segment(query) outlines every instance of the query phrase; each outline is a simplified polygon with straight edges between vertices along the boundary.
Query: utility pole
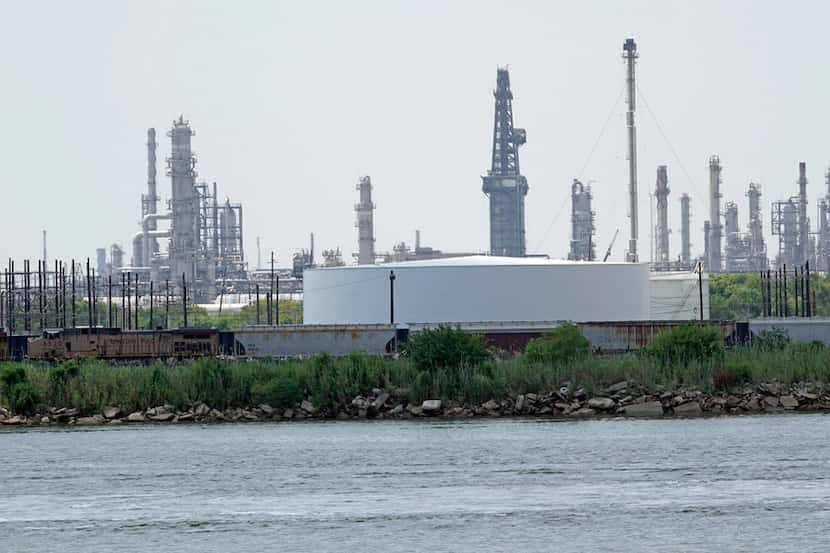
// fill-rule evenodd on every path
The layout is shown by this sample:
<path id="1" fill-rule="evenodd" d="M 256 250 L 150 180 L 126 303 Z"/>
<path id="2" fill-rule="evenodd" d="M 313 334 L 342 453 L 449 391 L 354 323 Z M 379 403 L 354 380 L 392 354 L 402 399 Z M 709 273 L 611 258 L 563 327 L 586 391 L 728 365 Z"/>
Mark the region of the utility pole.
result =
<path id="1" fill-rule="evenodd" d="M 698 265 L 698 273 L 699 295 L 699 300 L 700 320 L 704 322 L 704 312 L 703 295 L 702 282 L 703 264 L 699 262 Z"/>
<path id="2" fill-rule="evenodd" d="M 270 268 L 270 295 L 269 302 L 268 321 L 269 325 L 273 325 L 273 320 L 272 305 L 274 296 L 275 270 L 274 263 L 275 265 L 275 258 L 273 250 L 271 251 Z"/>
<path id="3" fill-rule="evenodd" d="M 394 283 L 396 278 L 394 270 L 390 270 L 389 280 L 390 282 L 390 324 L 393 325 L 395 324 L 394 308 Z"/>
<path id="4" fill-rule="evenodd" d="M 183 292 L 182 296 L 183 304 L 183 318 L 184 328 L 188 328 L 187 302 L 187 294 L 186 277 L 186 273 L 182 273 L 182 286 Z"/>
<path id="5" fill-rule="evenodd" d="M 88 327 L 91 328 L 93 321 L 92 293 L 91 286 L 90 260 L 90 259 L 88 257 L 86 266 L 87 272 L 87 289 L 88 311 Z"/>
<path id="6" fill-rule="evenodd" d="M 72 327 L 75 328 L 76 326 L 76 294 L 75 271 L 75 266 L 74 259 L 72 259 L 71 264 L 71 317 Z"/>
<path id="7" fill-rule="evenodd" d="M 167 329 L 169 328 L 169 301 L 170 297 L 169 290 L 169 279 L 166 279 L 165 284 L 165 321 L 164 328 Z"/>
<path id="8" fill-rule="evenodd" d="M 255 289 L 256 287 L 256 298 L 255 296 L 256 304 L 256 324 L 259 325 L 260 323 L 260 290 L 259 285 L 257 282 Z"/>

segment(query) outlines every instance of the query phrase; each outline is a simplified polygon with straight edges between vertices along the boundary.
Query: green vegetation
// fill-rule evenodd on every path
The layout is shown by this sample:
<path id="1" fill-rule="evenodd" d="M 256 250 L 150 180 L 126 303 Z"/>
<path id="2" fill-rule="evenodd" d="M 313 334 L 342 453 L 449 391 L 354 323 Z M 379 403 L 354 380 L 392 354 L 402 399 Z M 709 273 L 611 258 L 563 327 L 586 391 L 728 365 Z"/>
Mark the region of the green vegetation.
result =
<path id="1" fill-rule="evenodd" d="M 37 401 L 37 394 L 32 384 L 28 381 L 27 374 L 23 367 L 9 364 L 0 368 L 0 389 L 7 400 L 10 408 L 13 412 L 23 414 L 30 414 L 35 408 Z"/>
<path id="2" fill-rule="evenodd" d="M 492 356 L 485 346 L 483 336 L 465 332 L 459 328 L 453 328 L 442 324 L 433 329 L 427 329 L 413 335 L 403 346 L 403 355 L 411 359 L 413 363 L 419 370 L 432 372 L 462 369 L 466 367 L 475 367 Z"/>
<path id="3" fill-rule="evenodd" d="M 17 413 L 30 413 L 43 406 L 76 408 L 83 414 L 99 414 L 105 405 L 117 405 L 127 412 L 168 404 L 182 409 L 200 401 L 219 409 L 250 406 L 265 403 L 277 408 L 293 407 L 306 398 L 330 415 L 353 398 L 381 388 L 394 397 L 417 403 L 425 399 L 438 398 L 472 404 L 529 393 L 542 394 L 557 390 L 565 383 L 584 388 L 589 394 L 626 379 L 653 390 L 693 387 L 703 391 L 726 390 L 745 383 L 776 382 L 786 385 L 798 382 L 830 382 L 830 349 L 814 344 L 781 343 L 775 348 L 755 347 L 723 352 L 707 347 L 705 327 L 699 332 L 688 329 L 660 340 L 654 352 L 613 356 L 576 355 L 554 363 L 527 355 L 497 360 L 481 354 L 478 342 L 461 342 L 459 348 L 467 353 L 440 351 L 430 361 L 404 356 L 396 359 L 360 354 L 338 357 L 319 355 L 310 359 L 243 361 L 208 359 L 176 365 L 113 366 L 101 361 L 68 362 L 60 365 L 0 363 L 0 404 Z M 456 333 L 446 329 L 432 334 L 434 342 L 445 344 Z M 445 359 L 463 359 L 455 365 Z"/>
<path id="4" fill-rule="evenodd" d="M 533 362 L 549 363 L 554 364 L 566 362 L 589 355 L 591 350 L 589 341 L 583 336 L 578 326 L 572 323 L 566 323 L 556 328 L 546 336 L 531 340 L 528 344 L 526 350 L 527 359 Z"/>
<path id="5" fill-rule="evenodd" d="M 760 276 L 756 273 L 745 273 L 743 274 L 713 274 L 709 275 L 710 307 L 711 318 L 715 320 L 745 320 L 749 318 L 759 317 L 761 313 L 761 299 Z M 830 316 L 830 277 L 812 273 L 810 280 L 810 290 L 815 293 L 816 314 L 820 316 Z M 788 285 L 789 292 L 788 296 L 789 312 L 794 315 L 795 309 L 794 287 L 791 273 Z"/>
<path id="6" fill-rule="evenodd" d="M 688 323 L 661 333 L 654 337 L 644 353 L 655 358 L 664 366 L 675 365 L 686 365 L 693 362 L 703 362 L 720 361 L 724 352 L 723 340 L 719 328 L 715 326 L 703 325 Z"/>

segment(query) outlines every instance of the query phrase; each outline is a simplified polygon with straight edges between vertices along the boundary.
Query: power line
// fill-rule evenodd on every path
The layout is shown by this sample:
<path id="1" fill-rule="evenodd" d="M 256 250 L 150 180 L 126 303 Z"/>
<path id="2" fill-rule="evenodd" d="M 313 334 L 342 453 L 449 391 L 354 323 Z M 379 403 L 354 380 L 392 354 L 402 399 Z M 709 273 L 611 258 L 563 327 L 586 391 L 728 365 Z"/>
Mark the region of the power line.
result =
<path id="1" fill-rule="evenodd" d="M 624 92 L 624 86 L 622 86 L 618 95 L 595 141 L 578 174 L 577 178 L 581 180 L 585 172 L 595 153 L 597 148 L 607 129 L 609 124 L 612 119 L 621 100 Z M 539 247 L 543 244 L 552 228 L 559 218 L 570 197 L 570 192 L 569 190 L 564 199 L 543 235 L 533 250 L 538 253 Z"/>

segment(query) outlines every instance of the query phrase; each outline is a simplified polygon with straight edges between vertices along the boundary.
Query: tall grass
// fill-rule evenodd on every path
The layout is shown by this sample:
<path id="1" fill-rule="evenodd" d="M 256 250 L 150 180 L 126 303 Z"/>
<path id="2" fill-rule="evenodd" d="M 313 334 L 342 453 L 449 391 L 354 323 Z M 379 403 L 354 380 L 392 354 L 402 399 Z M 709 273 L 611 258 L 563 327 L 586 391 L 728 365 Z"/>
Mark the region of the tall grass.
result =
<path id="1" fill-rule="evenodd" d="M 305 399 L 330 412 L 359 395 L 368 395 L 376 388 L 381 388 L 398 400 L 418 402 L 428 398 L 438 398 L 471 404 L 529 393 L 544 393 L 557 390 L 565 383 L 585 388 L 588 393 L 600 394 L 608 385 L 624 380 L 632 381 L 650 390 L 673 389 L 682 386 L 711 391 L 715 385 L 713 374 L 717 371 L 731 371 L 736 377 L 734 384 L 777 381 L 786 385 L 797 382 L 830 382 L 830 349 L 804 344 L 791 344 L 781 350 L 769 351 L 741 348 L 705 362 L 695 361 L 676 365 L 668 364 L 653 356 L 636 354 L 602 357 L 580 357 L 561 363 L 535 362 L 524 356 L 437 371 L 421 371 L 407 358 L 394 359 L 360 354 L 338 357 L 320 355 L 310 359 L 241 361 L 208 359 L 177 365 L 156 364 L 136 366 L 113 366 L 101 361 L 72 362 L 54 366 L 34 363 L 0 365 L 0 371 L 7 367 L 21 366 L 39 404 L 54 407 L 72 407 L 88 414 L 99 413 L 105 405 L 117 405 L 126 411 L 141 410 L 166 403 L 182 409 L 201 401 L 217 409 L 248 406 L 266 403 L 274 407 L 291 407 Z M 10 406 L 10 394 L 0 386 L 0 404 Z"/>

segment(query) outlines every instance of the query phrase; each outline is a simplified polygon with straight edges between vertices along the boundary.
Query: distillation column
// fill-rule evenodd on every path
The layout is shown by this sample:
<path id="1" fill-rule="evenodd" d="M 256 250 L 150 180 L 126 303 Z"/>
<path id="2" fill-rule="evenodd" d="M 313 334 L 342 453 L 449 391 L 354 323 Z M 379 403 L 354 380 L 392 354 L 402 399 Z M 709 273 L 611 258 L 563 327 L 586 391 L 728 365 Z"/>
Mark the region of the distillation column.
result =
<path id="1" fill-rule="evenodd" d="M 571 220 L 572 228 L 571 232 L 572 236 L 568 258 L 570 260 L 594 261 L 595 257 L 595 246 L 593 242 L 595 214 L 592 209 L 592 194 L 590 186 L 585 186 L 575 178 L 572 185 L 572 213 Z"/>
<path id="2" fill-rule="evenodd" d="M 803 263 L 810 259 L 809 228 L 809 220 L 807 216 L 807 194 L 806 190 L 807 186 L 806 167 L 806 162 L 799 162 L 799 177 L 798 181 L 799 189 L 798 233 L 798 263 Z"/>
<path id="3" fill-rule="evenodd" d="M 761 211 L 761 192 L 760 185 L 756 183 L 750 183 L 747 194 L 749 202 L 749 222 L 748 226 L 749 234 L 750 258 L 750 267 L 755 270 L 766 270 L 768 266 L 766 251 L 766 247 L 763 235 L 763 225 Z"/>
<path id="4" fill-rule="evenodd" d="M 526 143 L 526 130 L 513 127 L 512 96 L 508 70 L 500 67 L 497 71 L 497 86 L 494 92 L 495 100 L 495 109 L 491 168 L 483 178 L 482 190 L 489 197 L 490 227 L 490 254 L 495 255 L 521 257 L 526 254 L 525 219 L 525 210 L 524 199 L 528 190 L 527 179 L 520 174 L 519 155 L 519 147 Z"/>
<path id="5" fill-rule="evenodd" d="M 731 201 L 726 203 L 724 217 L 725 239 L 725 249 L 726 253 L 725 266 L 726 272 L 737 272 L 742 269 L 741 262 L 744 258 L 747 252 L 743 252 L 741 248 L 741 242 L 740 229 L 738 219 L 738 208 L 736 203 Z"/>
<path id="6" fill-rule="evenodd" d="M 369 176 L 364 176 L 359 178 L 359 182 L 356 188 L 359 192 L 360 202 L 354 206 L 357 217 L 356 225 L 358 229 L 358 264 L 362 265 L 369 264 L 373 264 L 375 260 L 375 240 L 373 228 L 373 213 L 375 206 L 372 201 L 372 184 Z M 313 245 L 312 247 L 312 258 L 313 256 Z"/>
<path id="7" fill-rule="evenodd" d="M 658 264 L 665 265 L 670 262 L 669 243 L 668 210 L 668 197 L 670 190 L 668 186 L 667 168 L 664 164 L 657 167 L 657 176 L 655 193 L 657 213 L 656 244 L 656 260 Z"/>
<path id="8" fill-rule="evenodd" d="M 195 283 L 197 275 L 196 269 L 199 245 L 199 199 L 194 186 L 196 174 L 195 169 L 196 162 L 191 150 L 191 138 L 194 134 L 187 121 L 180 117 L 168 133 L 171 138 L 171 157 L 167 158 L 169 176 L 172 182 L 172 194 L 171 205 L 172 219 L 171 224 L 172 238 L 170 244 L 170 262 L 172 275 L 177 283 L 183 273 L 189 283 Z"/>
<path id="9" fill-rule="evenodd" d="M 687 269 L 691 267 L 691 254 L 690 231 L 690 197 L 685 193 L 680 196 L 681 214 L 681 251 L 680 258 L 681 266 Z"/>
<path id="10" fill-rule="evenodd" d="M 721 176 L 721 165 L 718 155 L 712 155 L 709 161 L 709 182 L 710 202 L 709 235 L 709 266 L 708 270 L 711 272 L 722 272 L 722 228 L 720 214 L 720 200 L 722 196 L 720 192 Z"/>

